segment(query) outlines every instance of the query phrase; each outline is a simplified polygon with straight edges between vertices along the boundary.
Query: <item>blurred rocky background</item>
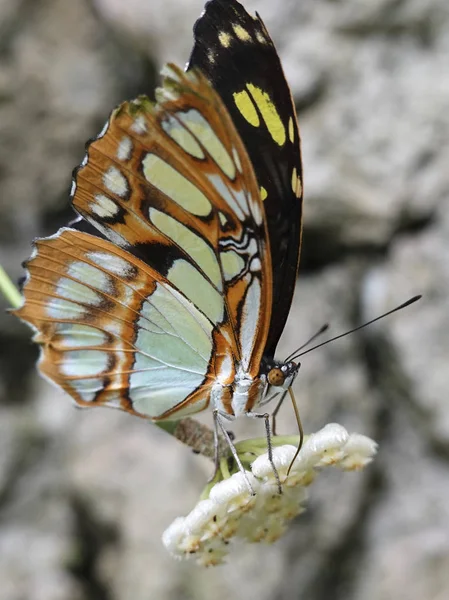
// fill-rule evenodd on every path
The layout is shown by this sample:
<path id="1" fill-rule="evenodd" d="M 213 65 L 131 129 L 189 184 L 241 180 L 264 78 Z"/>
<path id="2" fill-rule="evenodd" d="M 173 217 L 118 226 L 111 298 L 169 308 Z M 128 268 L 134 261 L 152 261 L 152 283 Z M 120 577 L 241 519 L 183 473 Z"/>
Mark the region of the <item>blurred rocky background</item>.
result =
<path id="1" fill-rule="evenodd" d="M 449 4 L 445 0 L 246 0 L 246 9 L 259 12 L 276 42 L 297 104 L 303 142 L 306 199 L 304 248 L 297 293 L 278 357 L 283 357 L 329 320 L 332 334 L 343 331 L 421 292 L 421 302 L 363 331 L 305 356 L 295 388 L 307 432 L 333 421 L 375 438 L 381 446 L 376 462 L 362 474 L 324 474 L 313 488 L 309 508 L 277 545 L 238 547 L 226 566 L 207 570 L 168 557 L 160 542 L 161 533 L 176 516 L 190 512 L 212 466 L 149 423 L 107 410 L 76 410 L 64 396 L 38 377 L 34 365 L 37 355 L 27 328 L 2 311 L 0 317 L 0 597 L 4 600 L 142 600 L 223 599 L 442 600 L 449 596 Z M 71 171 L 83 158 L 85 141 L 99 131 L 112 108 L 121 100 L 152 91 L 164 61 L 186 62 L 192 43 L 191 27 L 203 8 L 200 0 L 0 0 L 0 261 L 12 278 L 19 278 L 33 237 L 51 234 L 71 217 L 68 199 Z M 295 433 L 290 406 L 284 408 L 279 429 Z M 260 423 L 238 424 L 238 436 L 261 434 Z"/>

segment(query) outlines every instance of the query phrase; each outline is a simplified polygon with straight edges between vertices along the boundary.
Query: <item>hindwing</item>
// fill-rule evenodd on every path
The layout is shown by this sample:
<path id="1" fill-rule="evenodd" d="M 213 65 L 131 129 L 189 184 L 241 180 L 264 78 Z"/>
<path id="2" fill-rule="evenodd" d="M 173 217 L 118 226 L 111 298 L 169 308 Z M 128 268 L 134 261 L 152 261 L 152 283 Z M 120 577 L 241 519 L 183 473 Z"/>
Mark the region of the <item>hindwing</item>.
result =
<path id="1" fill-rule="evenodd" d="M 27 264 L 29 277 L 25 289 L 26 304 L 16 314 L 30 323 L 36 330 L 35 341 L 43 345 L 43 354 L 39 365 L 41 372 L 68 392 L 78 404 L 85 406 L 107 405 L 152 418 L 167 418 L 175 407 L 180 411 L 197 412 L 208 404 L 210 382 L 208 378 L 209 365 L 214 349 L 213 332 L 214 324 L 161 275 L 130 254 L 97 237 L 63 228 L 57 235 L 36 242 L 36 253 Z"/>

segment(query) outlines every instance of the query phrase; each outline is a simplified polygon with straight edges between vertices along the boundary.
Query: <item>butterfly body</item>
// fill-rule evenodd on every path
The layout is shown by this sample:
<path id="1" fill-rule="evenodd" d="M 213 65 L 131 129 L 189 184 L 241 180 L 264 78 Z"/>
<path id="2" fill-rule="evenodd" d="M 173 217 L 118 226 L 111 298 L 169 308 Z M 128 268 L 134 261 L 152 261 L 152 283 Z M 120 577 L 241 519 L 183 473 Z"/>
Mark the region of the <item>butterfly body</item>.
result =
<path id="1" fill-rule="evenodd" d="M 154 421 L 179 419 L 210 407 L 229 418 L 252 413 L 273 396 L 270 392 L 290 388 L 299 367 L 293 363 L 274 361 L 274 352 L 288 315 L 296 277 L 300 246 L 302 199 L 300 150 L 295 111 L 276 51 L 260 18 L 250 16 L 236 0 L 211 0 L 196 26 L 194 48 L 186 73 L 171 64 L 163 70 L 164 80 L 154 103 L 142 96 L 115 109 L 99 136 L 88 145 L 86 157 L 75 173 L 71 196 L 74 209 L 99 235 L 87 234 L 79 224 L 36 242 L 24 290 L 25 303 L 16 314 L 32 326 L 41 349 L 40 372 L 65 390 L 80 406 L 111 406 Z"/>

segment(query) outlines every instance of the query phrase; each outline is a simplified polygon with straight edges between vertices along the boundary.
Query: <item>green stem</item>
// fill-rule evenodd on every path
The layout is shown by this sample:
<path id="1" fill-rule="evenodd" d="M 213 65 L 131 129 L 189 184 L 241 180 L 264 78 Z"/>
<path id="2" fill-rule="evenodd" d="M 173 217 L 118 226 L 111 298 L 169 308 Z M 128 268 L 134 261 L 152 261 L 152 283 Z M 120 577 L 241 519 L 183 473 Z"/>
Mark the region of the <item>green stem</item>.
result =
<path id="1" fill-rule="evenodd" d="M 224 479 L 229 479 L 231 476 L 230 471 L 229 473 L 228 462 L 227 457 L 222 457 L 220 460 L 220 470 L 222 474 Z"/>
<path id="2" fill-rule="evenodd" d="M 7 274 L 0 264 L 0 291 L 4 296 L 11 306 L 11 307 L 15 309 L 20 307 L 22 303 L 22 297 L 20 293 Z"/>
<path id="3" fill-rule="evenodd" d="M 235 446 L 239 454 L 244 453 L 252 453 L 256 455 L 262 454 L 267 451 L 267 441 L 266 437 L 262 437 L 246 440 L 235 443 Z M 272 437 L 271 441 L 273 447 L 280 446 L 288 444 L 297 446 L 299 442 L 299 435 L 292 435 L 288 436 L 278 436 Z"/>

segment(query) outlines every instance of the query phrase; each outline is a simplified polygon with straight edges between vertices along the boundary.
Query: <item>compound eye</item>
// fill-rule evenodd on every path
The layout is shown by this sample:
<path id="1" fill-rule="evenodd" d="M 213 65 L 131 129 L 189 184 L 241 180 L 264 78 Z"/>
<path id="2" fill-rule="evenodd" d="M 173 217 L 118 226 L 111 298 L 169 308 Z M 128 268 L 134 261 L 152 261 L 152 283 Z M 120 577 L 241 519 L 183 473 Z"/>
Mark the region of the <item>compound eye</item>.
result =
<path id="1" fill-rule="evenodd" d="M 276 387 L 280 387 L 284 384 L 285 380 L 285 375 L 280 368 L 273 368 L 268 372 L 267 377 L 268 381 L 270 385 L 272 385 Z"/>

